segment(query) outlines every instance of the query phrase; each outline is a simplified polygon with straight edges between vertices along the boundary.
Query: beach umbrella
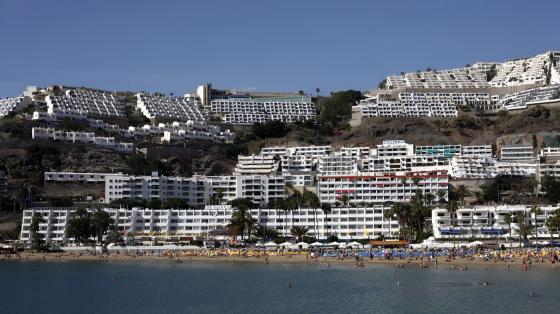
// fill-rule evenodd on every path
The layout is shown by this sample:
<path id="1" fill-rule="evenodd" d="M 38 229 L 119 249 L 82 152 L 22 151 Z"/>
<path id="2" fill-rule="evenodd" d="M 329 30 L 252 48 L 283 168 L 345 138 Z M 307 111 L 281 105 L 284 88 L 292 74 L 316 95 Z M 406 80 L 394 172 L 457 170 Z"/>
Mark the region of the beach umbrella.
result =
<path id="1" fill-rule="evenodd" d="M 303 249 L 307 249 L 310 245 L 308 243 L 302 242 L 300 242 L 295 245 Z"/>
<path id="2" fill-rule="evenodd" d="M 263 245 L 266 247 L 276 247 L 279 245 L 273 242 L 268 242 Z"/>
<path id="3" fill-rule="evenodd" d="M 483 246 L 484 244 L 484 242 L 480 241 L 475 241 L 468 243 L 469 248 L 470 247 Z"/>
<path id="4" fill-rule="evenodd" d="M 362 244 L 354 241 L 349 243 L 348 242 L 347 246 L 354 247 L 360 247 L 361 245 Z"/>
<path id="5" fill-rule="evenodd" d="M 281 243 L 280 246 L 283 247 L 288 247 L 294 244 L 289 242 L 283 242 L 285 243 Z"/>
<path id="6" fill-rule="evenodd" d="M 315 242 L 311 244 L 311 246 L 318 247 L 323 246 L 323 243 L 319 242 Z"/>
<path id="7" fill-rule="evenodd" d="M 255 247 L 263 247 L 264 246 L 262 242 L 258 241 L 259 242 L 255 243 Z"/>
<path id="8" fill-rule="evenodd" d="M 328 246 L 336 246 L 336 247 L 340 246 L 340 243 L 339 243 L 335 241 L 336 242 L 332 242 L 328 244 L 326 245 Z"/>

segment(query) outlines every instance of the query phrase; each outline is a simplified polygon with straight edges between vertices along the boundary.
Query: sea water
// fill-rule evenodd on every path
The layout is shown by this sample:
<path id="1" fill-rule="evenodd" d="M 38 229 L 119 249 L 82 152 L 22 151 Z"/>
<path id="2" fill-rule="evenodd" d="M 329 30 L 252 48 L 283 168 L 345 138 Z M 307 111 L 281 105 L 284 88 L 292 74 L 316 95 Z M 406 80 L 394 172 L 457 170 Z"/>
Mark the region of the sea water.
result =
<path id="1" fill-rule="evenodd" d="M 526 271 L 514 267 L 510 270 L 497 266 L 470 267 L 467 271 L 450 269 L 446 267 L 423 269 L 413 266 L 397 269 L 390 265 L 368 265 L 364 268 L 342 265 L 338 266 L 273 264 L 273 265 L 245 263 L 178 264 L 169 262 L 8 262 L 0 263 L 0 314 L 31 313 L 55 314 L 68 313 L 246 313 L 483 313 L 557 313 L 560 308 L 560 269 L 554 270 L 548 266 Z"/>

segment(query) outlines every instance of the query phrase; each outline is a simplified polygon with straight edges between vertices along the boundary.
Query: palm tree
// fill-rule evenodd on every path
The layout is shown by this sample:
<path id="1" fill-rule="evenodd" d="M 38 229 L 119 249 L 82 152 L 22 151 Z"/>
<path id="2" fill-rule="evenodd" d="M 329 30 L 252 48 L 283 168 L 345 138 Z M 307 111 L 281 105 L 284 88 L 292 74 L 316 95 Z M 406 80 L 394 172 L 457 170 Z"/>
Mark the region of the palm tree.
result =
<path id="1" fill-rule="evenodd" d="M 30 236 L 33 247 L 36 250 L 40 250 L 42 246 L 43 239 L 43 235 L 39 232 L 41 223 L 45 223 L 45 221 L 43 217 L 40 213 L 37 212 L 33 214 L 30 226 Z"/>
<path id="2" fill-rule="evenodd" d="M 250 236 L 252 230 L 254 230 L 254 226 L 256 222 L 251 215 L 249 209 L 257 206 L 249 199 L 235 199 L 230 202 L 231 205 L 236 208 L 231 217 L 230 222 L 228 226 L 231 230 L 237 231 L 237 234 L 241 235 L 241 240 L 244 240 L 244 234 L 247 229 Z"/>
<path id="3" fill-rule="evenodd" d="M 443 204 L 446 200 L 447 192 L 444 190 L 438 190 L 436 193 L 438 199 L 438 203 Z"/>
<path id="4" fill-rule="evenodd" d="M 322 205 L 321 203 L 321 208 L 324 214 L 324 230 L 326 231 L 327 235 L 327 237 L 329 232 L 328 215 L 331 213 L 332 209 L 330 204 L 328 203 L 323 203 Z"/>
<path id="5" fill-rule="evenodd" d="M 552 246 L 554 231 L 554 230 L 558 230 L 560 227 L 560 209 L 556 209 L 555 214 L 547 218 L 546 225 L 546 226 L 549 232 L 550 238 L 550 245 Z"/>
<path id="6" fill-rule="evenodd" d="M 530 213 L 534 215 L 534 228 L 535 242 L 537 239 L 538 235 L 537 216 L 541 214 L 542 213 L 541 209 L 537 203 L 536 203 L 531 206 Z"/>
<path id="7" fill-rule="evenodd" d="M 107 232 L 113 224 L 113 220 L 108 212 L 98 209 L 91 217 L 91 222 L 94 234 L 97 238 L 97 243 L 102 243 L 103 235 L 107 233 Z"/>
<path id="8" fill-rule="evenodd" d="M 425 196 L 426 203 L 429 205 L 432 205 L 436 197 L 435 195 L 431 193 L 427 193 Z"/>
<path id="9" fill-rule="evenodd" d="M 78 208 L 74 213 L 67 223 L 66 234 L 68 238 L 74 238 L 76 242 L 81 243 L 87 242 L 92 234 L 91 215 L 85 208 Z"/>
<path id="10" fill-rule="evenodd" d="M 296 237 L 297 241 L 299 242 L 303 240 L 303 238 L 308 231 L 308 229 L 304 226 L 292 226 L 290 230 L 292 236 Z"/>
<path id="11" fill-rule="evenodd" d="M 405 239 L 410 239 L 411 235 L 410 225 L 411 217 L 411 205 L 408 203 L 394 203 L 390 208 L 390 209 L 384 212 L 384 217 L 390 220 L 392 217 L 396 217 L 399 224 L 401 230 L 400 234 L 402 234 Z"/>
<path id="12" fill-rule="evenodd" d="M 418 177 L 414 177 L 413 179 L 412 177 L 412 181 L 417 191 L 420 181 L 422 180 Z"/>
<path id="13" fill-rule="evenodd" d="M 349 201 L 349 197 L 345 194 L 343 194 L 340 199 L 341 203 L 346 207 L 348 205 Z"/>
<path id="14" fill-rule="evenodd" d="M 304 188 L 303 194 L 302 197 L 304 206 L 313 210 L 314 224 L 314 232 L 315 238 L 317 241 L 318 237 L 318 230 L 316 222 L 317 222 L 317 210 L 320 206 L 320 202 L 318 197 L 315 193 L 311 192 Z"/>
<path id="15" fill-rule="evenodd" d="M 528 240 L 528 235 L 530 235 L 532 230 L 532 225 L 530 224 L 525 223 L 525 215 L 518 212 L 515 216 L 515 220 L 518 226 L 519 238 L 519 243 L 520 247 L 521 245 L 522 238 L 526 243 Z"/>
<path id="16" fill-rule="evenodd" d="M 461 205 L 464 205 L 464 202 L 465 198 L 470 196 L 471 194 L 471 192 L 469 188 L 465 185 L 461 184 L 455 188 L 454 193 L 456 194 L 459 199 L 461 203 Z"/>

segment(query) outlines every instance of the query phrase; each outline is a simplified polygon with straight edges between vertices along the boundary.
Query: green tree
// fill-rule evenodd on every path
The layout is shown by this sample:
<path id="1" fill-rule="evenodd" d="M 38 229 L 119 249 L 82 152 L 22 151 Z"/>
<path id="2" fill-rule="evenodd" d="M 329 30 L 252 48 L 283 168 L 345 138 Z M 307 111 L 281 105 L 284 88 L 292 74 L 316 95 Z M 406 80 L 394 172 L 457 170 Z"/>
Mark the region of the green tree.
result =
<path id="1" fill-rule="evenodd" d="M 122 233 L 116 230 L 111 230 L 107 233 L 106 242 L 109 243 L 120 243 L 124 242 L 123 235 Z"/>
<path id="2" fill-rule="evenodd" d="M 443 190 L 438 190 L 436 193 L 438 201 L 438 203 L 442 204 L 446 202 L 447 191 Z"/>
<path id="3" fill-rule="evenodd" d="M 340 197 L 340 201 L 344 207 L 348 206 L 349 202 L 349 198 L 348 195 L 344 194 Z"/>
<path id="4" fill-rule="evenodd" d="M 344 121 L 350 118 L 352 113 L 351 111 L 352 106 L 357 102 L 363 98 L 363 96 L 361 92 L 353 90 L 346 90 L 348 91 L 343 91 L 332 93 L 331 97 L 322 100 L 320 108 L 320 117 L 321 121 L 325 123 L 329 123 L 333 125 L 338 125 L 342 121 Z"/>
<path id="5" fill-rule="evenodd" d="M 103 237 L 110 229 L 113 226 L 114 222 L 109 213 L 98 208 L 91 217 L 91 223 L 94 235 L 96 236 L 98 243 L 102 243 Z"/>
<path id="6" fill-rule="evenodd" d="M 550 245 L 552 246 L 553 239 L 555 231 L 556 233 L 560 227 L 560 209 L 557 209 L 553 215 L 549 217 L 548 218 L 546 222 L 546 226 L 548 230 L 550 237 Z"/>
<path id="7" fill-rule="evenodd" d="M 320 206 L 320 201 L 317 195 L 314 193 L 304 188 L 303 194 L 302 197 L 302 201 L 305 207 L 306 207 L 313 210 L 313 222 L 315 233 L 314 233 L 316 241 L 318 238 L 317 215 L 317 211 Z"/>
<path id="8" fill-rule="evenodd" d="M 250 213 L 250 209 L 256 206 L 250 199 L 244 198 L 240 199 L 231 200 L 230 205 L 235 208 L 235 209 L 230 220 L 230 224 L 227 226 L 232 230 L 234 230 L 238 233 L 235 235 L 240 235 L 242 240 L 244 240 L 245 232 L 248 231 L 249 238 L 251 234 L 257 221 L 253 218 Z"/>
<path id="9" fill-rule="evenodd" d="M 321 208 L 324 214 L 324 229 L 327 236 L 328 236 L 330 228 L 328 221 L 329 221 L 328 215 L 332 212 L 332 210 L 331 205 L 328 203 L 322 203 L 321 206 Z"/>
<path id="10" fill-rule="evenodd" d="M 74 238 L 76 242 L 81 243 L 87 243 L 92 234 L 91 219 L 91 215 L 86 209 L 82 208 L 78 208 L 69 220 L 67 225 L 66 232 L 67 237 Z"/>
<path id="11" fill-rule="evenodd" d="M 264 123 L 257 123 L 253 124 L 252 129 L 253 134 L 257 137 L 262 139 L 266 138 L 277 137 L 281 137 L 285 136 L 288 130 L 289 130 L 285 123 L 281 121 L 275 120 L 271 120 Z"/>
<path id="12" fill-rule="evenodd" d="M 290 230 L 291 235 L 295 237 L 296 238 L 298 242 L 302 241 L 304 236 L 307 234 L 308 230 L 306 227 L 302 226 L 292 226 Z"/>
<path id="13" fill-rule="evenodd" d="M 147 203 L 147 207 L 151 209 L 161 209 L 163 204 L 159 198 L 151 198 Z"/>
<path id="14" fill-rule="evenodd" d="M 454 194 L 459 198 L 460 202 L 460 204 L 464 206 L 465 202 L 465 198 L 470 196 L 471 194 L 471 192 L 469 188 L 465 185 L 461 184 L 462 185 L 458 185 L 454 190 Z"/>
<path id="15" fill-rule="evenodd" d="M 560 203 L 560 181 L 559 181 L 555 178 L 551 176 L 544 176 L 541 181 L 541 192 L 543 192 L 544 196 L 545 199 L 550 203 L 555 204 Z"/>
<path id="16" fill-rule="evenodd" d="M 30 236 L 33 249 L 37 250 L 41 250 L 41 249 L 43 245 L 43 235 L 39 232 L 40 230 L 40 224 L 45 222 L 44 218 L 43 217 L 40 213 L 34 213 L 32 217 L 32 218 L 30 226 Z"/>
<path id="17" fill-rule="evenodd" d="M 521 247 L 521 242 L 522 240 L 526 242 L 528 241 L 528 237 L 531 233 L 532 229 L 532 225 L 525 222 L 526 216 L 525 218 L 525 214 L 520 213 L 516 213 L 514 217 L 516 222 L 518 226 L 519 242 L 519 243 Z"/>

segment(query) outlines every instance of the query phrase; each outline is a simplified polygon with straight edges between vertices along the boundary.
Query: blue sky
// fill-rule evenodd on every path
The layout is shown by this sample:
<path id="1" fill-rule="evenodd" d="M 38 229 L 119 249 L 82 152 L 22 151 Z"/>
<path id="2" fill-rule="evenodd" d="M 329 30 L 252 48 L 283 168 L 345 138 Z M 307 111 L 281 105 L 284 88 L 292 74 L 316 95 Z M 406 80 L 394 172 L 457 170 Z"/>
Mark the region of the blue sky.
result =
<path id="1" fill-rule="evenodd" d="M 312 91 L 319 86 L 323 92 L 346 89 L 369 90 L 388 74 L 420 69 L 454 67 L 478 61 L 498 61 L 560 49 L 559 24 L 560 1 L 477 1 L 404 1 L 318 1 L 287 0 L 277 1 L 213 1 L 85 1 L 1 0 L 0 8 L 0 97 L 15 96 L 27 85 L 59 84 L 100 88 L 112 90 L 142 90 L 181 94 L 192 90 L 201 83 L 212 82 L 216 88 L 251 88 L 260 91 Z"/>

